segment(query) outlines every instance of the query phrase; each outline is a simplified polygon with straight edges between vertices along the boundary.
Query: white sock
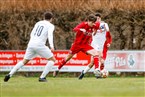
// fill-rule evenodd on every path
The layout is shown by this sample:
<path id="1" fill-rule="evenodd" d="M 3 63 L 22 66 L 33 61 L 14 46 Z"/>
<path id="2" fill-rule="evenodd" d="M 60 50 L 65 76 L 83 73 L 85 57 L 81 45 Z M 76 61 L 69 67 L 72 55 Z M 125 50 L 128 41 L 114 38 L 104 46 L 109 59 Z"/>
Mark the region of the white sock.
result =
<path id="1" fill-rule="evenodd" d="M 45 78 L 46 76 L 47 75 L 54 64 L 54 62 L 52 61 L 48 61 L 48 62 L 45 67 L 42 74 L 41 74 L 40 78 Z"/>
<path id="2" fill-rule="evenodd" d="M 21 62 L 18 62 L 10 72 L 9 75 L 10 73 L 10 77 L 23 66 L 24 66 L 23 61 L 19 61 Z"/>
<path id="3" fill-rule="evenodd" d="M 85 74 L 87 72 L 91 69 L 88 65 L 84 70 L 83 73 Z"/>

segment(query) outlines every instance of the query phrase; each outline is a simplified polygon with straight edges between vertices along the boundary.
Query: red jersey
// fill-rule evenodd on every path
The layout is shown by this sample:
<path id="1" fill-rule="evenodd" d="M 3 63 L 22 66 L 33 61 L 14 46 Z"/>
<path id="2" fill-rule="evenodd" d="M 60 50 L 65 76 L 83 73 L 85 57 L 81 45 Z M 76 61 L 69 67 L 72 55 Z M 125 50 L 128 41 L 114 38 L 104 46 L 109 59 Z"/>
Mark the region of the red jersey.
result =
<path id="1" fill-rule="evenodd" d="M 90 41 L 92 37 L 92 34 L 95 29 L 99 29 L 99 23 L 95 23 L 97 24 L 92 27 L 89 26 L 87 22 L 83 22 L 78 25 L 73 29 L 76 33 L 76 39 L 74 41 L 75 44 L 83 45 L 86 44 L 90 44 Z M 84 29 L 87 31 L 85 33 L 81 31 L 80 30 L 80 29 Z"/>

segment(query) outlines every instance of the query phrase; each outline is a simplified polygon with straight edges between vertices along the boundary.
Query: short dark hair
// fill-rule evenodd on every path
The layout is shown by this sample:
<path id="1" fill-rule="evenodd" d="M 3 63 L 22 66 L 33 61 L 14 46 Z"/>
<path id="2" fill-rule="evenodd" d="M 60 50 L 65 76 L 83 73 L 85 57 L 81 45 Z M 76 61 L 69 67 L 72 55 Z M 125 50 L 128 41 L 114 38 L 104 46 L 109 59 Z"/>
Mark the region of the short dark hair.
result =
<path id="1" fill-rule="evenodd" d="M 101 17 L 101 14 L 100 13 L 96 13 L 95 16 Z"/>
<path id="2" fill-rule="evenodd" d="M 52 18 L 53 18 L 53 14 L 50 12 L 45 12 L 44 15 L 44 19 L 49 20 Z"/>
<path id="3" fill-rule="evenodd" d="M 91 14 L 89 15 L 87 20 L 89 21 L 96 22 L 97 17 L 96 19 L 95 15 Z"/>

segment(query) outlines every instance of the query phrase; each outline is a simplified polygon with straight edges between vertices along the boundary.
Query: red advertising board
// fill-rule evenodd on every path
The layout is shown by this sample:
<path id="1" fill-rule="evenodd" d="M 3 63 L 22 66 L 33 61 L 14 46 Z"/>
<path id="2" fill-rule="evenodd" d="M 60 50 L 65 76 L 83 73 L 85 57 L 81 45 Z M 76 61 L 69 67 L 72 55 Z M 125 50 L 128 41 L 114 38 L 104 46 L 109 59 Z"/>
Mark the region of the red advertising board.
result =
<path id="1" fill-rule="evenodd" d="M 25 52 L 26 51 L 0 51 L 0 70 L 3 71 L 9 71 L 15 64 L 23 59 Z M 65 65 L 65 67 L 67 66 L 72 67 L 70 66 L 75 67 L 86 66 L 90 61 L 90 56 L 85 54 L 81 52 L 77 53 L 79 54 L 74 55 L 72 59 Z M 21 71 L 30 71 L 30 69 L 27 69 L 30 68 L 31 68 L 32 72 L 33 70 L 34 72 L 37 66 L 37 70 L 36 71 L 42 71 L 47 62 L 48 61 L 44 58 L 39 57 L 41 56 L 37 56 L 37 57 L 30 61 L 25 67 L 29 67 L 27 68 L 22 69 Z M 63 59 L 69 54 L 69 51 L 67 50 L 63 51 L 59 50 L 54 52 L 54 57 L 55 55 L 56 61 L 54 67 L 57 67 L 59 63 Z M 72 70 L 70 71 L 75 71 L 78 69 L 73 68 L 76 70 Z"/>
<path id="2" fill-rule="evenodd" d="M 15 64 L 23 59 L 25 52 L 26 51 L 0 51 L 0 66 L 14 66 Z M 73 56 L 73 58 L 65 65 L 70 66 L 80 66 L 84 65 L 84 66 L 88 64 L 90 60 L 90 56 L 85 54 L 81 52 Z M 41 66 L 45 66 L 45 65 L 47 62 L 48 61 L 44 58 L 42 58 L 38 56 L 37 57 L 30 61 L 27 65 L 28 66 L 33 66 L 31 65 L 37 66 L 37 65 Z M 54 54 L 55 57 L 57 61 L 56 61 L 55 65 L 58 65 L 59 62 L 67 56 L 69 52 L 67 51 L 55 51 Z"/>
<path id="3" fill-rule="evenodd" d="M 107 58 L 105 62 L 105 66 L 107 70 L 112 71 L 127 71 L 131 72 L 138 71 L 145 72 L 145 51 L 109 51 L 108 54 Z M 14 51 L 8 50 L 10 51 L 1 50 L 0 53 L 0 71 L 10 71 L 16 63 L 23 59 L 25 52 L 26 51 Z M 63 67 L 61 71 L 66 72 L 79 72 L 83 69 L 89 64 L 90 60 L 90 56 L 85 54 L 81 52 L 77 53 L 79 54 L 74 55 L 74 57 Z M 41 71 L 43 70 L 45 65 L 47 62 L 48 61 L 44 58 L 40 58 L 38 55 L 37 57 L 30 61 L 27 65 L 23 67 L 20 71 Z M 56 69 L 60 61 L 68 55 L 69 51 L 68 50 L 62 51 L 63 50 L 58 50 L 54 52 L 54 55 L 57 61 L 56 62 L 52 69 L 52 71 Z M 92 68 L 91 71 L 93 70 Z"/>

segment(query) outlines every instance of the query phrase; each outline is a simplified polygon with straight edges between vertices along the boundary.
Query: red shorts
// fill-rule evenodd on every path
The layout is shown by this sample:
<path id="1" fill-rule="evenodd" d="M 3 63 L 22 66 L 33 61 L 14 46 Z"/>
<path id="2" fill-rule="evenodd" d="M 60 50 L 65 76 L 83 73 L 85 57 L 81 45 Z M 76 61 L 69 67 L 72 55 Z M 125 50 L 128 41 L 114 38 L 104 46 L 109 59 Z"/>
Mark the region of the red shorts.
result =
<path id="1" fill-rule="evenodd" d="M 73 44 L 71 47 L 70 52 L 71 54 L 75 54 L 79 52 L 80 51 L 84 52 L 85 53 L 90 50 L 95 49 L 93 47 L 88 44 L 83 45 L 77 44 Z"/>

